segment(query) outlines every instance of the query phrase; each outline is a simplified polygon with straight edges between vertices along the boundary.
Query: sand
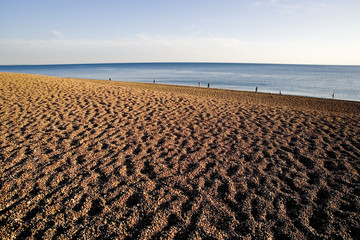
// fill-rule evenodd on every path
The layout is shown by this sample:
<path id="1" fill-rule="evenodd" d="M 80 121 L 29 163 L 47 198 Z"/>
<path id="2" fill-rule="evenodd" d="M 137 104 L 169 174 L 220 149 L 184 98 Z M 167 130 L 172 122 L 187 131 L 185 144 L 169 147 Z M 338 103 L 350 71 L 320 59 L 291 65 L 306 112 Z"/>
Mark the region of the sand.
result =
<path id="1" fill-rule="evenodd" d="M 360 239 L 360 102 L 341 101 L 223 90 L 134 83 L 86 80 L 0 72 L 0 239 L 275 239 Z"/>

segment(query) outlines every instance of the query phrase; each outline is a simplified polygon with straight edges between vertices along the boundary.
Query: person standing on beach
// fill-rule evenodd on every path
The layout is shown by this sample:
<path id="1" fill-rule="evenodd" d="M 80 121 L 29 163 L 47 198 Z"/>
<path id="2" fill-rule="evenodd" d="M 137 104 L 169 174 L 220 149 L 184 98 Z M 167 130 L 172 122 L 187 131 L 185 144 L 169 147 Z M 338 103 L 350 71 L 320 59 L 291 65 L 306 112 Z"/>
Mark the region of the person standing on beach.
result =
<path id="1" fill-rule="evenodd" d="M 256 86 L 255 90 L 256 94 L 258 90 L 258 86 Z"/>
<path id="2" fill-rule="evenodd" d="M 155 84 L 155 79 L 153 79 L 153 83 Z"/>
<path id="3" fill-rule="evenodd" d="M 198 82 L 198 87 L 200 87 L 200 82 Z"/>
<path id="4" fill-rule="evenodd" d="M 210 87 L 210 83 L 208 83 L 208 89 Z"/>
<path id="5" fill-rule="evenodd" d="M 332 99 L 334 99 L 335 93 L 332 94 Z"/>

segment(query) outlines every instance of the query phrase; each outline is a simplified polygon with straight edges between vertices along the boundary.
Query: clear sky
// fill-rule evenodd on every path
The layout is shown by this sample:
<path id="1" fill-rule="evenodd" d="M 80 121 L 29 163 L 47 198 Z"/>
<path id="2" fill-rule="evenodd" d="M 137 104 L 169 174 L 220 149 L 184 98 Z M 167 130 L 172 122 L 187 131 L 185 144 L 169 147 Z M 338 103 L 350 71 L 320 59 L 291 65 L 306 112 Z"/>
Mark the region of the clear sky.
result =
<path id="1" fill-rule="evenodd" d="M 251 63 L 331 64 L 341 64 L 360 65 L 360 0 L 354 0 L 95 0 L 0 0 L 0 64 L 41 64 L 86 63 L 149 62 L 228 62 Z"/>

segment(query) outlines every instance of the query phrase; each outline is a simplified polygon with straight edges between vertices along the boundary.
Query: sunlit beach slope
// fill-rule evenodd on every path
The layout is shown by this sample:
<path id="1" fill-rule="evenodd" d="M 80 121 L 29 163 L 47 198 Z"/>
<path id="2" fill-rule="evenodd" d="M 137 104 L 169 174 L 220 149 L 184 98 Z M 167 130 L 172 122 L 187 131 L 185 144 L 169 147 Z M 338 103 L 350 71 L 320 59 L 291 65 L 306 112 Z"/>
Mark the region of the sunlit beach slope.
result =
<path id="1" fill-rule="evenodd" d="M 0 239 L 245 239 L 359 239 L 360 229 L 360 102 L 341 101 L 236 91 L 163 85 L 62 78 L 0 72 Z"/>

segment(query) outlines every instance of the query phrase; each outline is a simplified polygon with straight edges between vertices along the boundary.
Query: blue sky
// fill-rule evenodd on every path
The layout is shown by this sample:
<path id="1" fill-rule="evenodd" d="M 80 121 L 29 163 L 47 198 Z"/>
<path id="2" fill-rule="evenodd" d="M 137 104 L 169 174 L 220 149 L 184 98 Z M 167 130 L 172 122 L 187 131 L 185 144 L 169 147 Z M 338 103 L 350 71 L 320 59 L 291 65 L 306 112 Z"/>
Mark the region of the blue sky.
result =
<path id="1" fill-rule="evenodd" d="M 0 64 L 41 64 L 86 63 L 137 62 L 229 62 L 254 63 L 326 64 L 341 64 L 360 65 L 360 1 L 356 0 L 179 0 L 97 0 L 0 0 Z"/>

